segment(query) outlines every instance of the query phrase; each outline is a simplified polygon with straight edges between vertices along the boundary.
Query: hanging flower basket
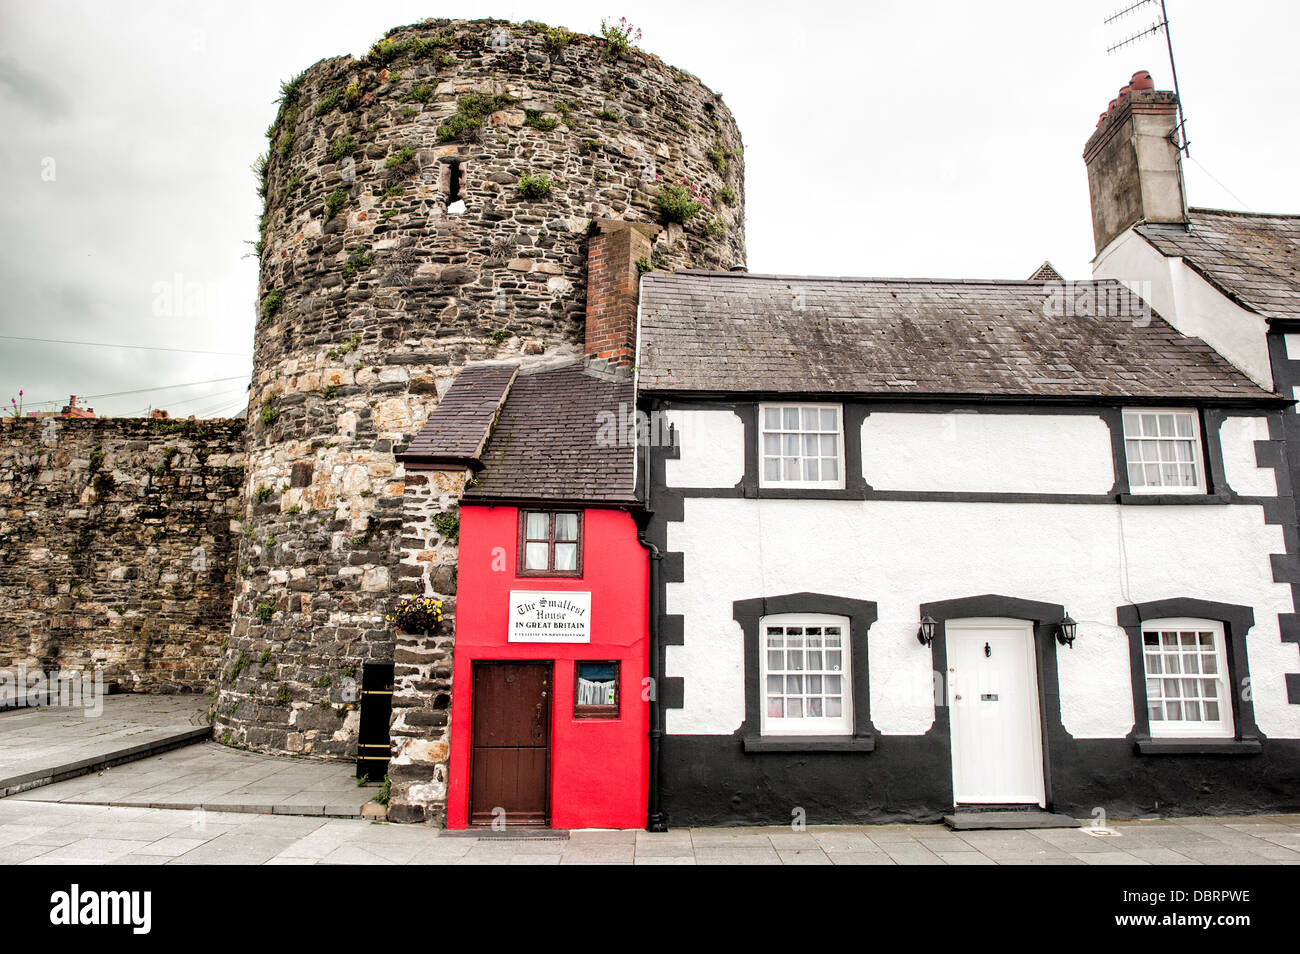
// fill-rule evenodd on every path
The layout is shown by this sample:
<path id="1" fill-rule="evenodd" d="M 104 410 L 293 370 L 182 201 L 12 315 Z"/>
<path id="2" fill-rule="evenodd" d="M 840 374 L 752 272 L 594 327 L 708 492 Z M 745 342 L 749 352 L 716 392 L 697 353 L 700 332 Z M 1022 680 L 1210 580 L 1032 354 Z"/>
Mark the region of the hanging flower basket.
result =
<path id="1" fill-rule="evenodd" d="M 443 616 L 443 604 L 441 600 L 420 596 L 409 596 L 400 601 L 385 617 L 388 622 L 395 623 L 399 631 L 409 634 L 427 634 L 435 631 L 440 627 Z"/>

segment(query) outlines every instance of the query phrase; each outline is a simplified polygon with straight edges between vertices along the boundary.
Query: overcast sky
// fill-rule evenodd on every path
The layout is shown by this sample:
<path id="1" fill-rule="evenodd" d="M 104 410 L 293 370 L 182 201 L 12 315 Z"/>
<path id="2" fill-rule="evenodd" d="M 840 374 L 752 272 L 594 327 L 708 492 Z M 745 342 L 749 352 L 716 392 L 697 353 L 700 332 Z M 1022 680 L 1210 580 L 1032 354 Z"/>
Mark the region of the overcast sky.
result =
<path id="1" fill-rule="evenodd" d="M 30 402 L 138 391 L 89 401 L 100 414 L 139 414 L 151 406 L 207 416 L 241 410 L 250 366 L 257 264 L 249 254 L 260 206 L 249 165 L 263 149 L 279 83 L 322 57 L 364 52 L 387 28 L 433 16 L 533 19 L 593 34 L 604 17 L 629 16 L 643 31 L 642 46 L 722 92 L 741 129 L 746 145 L 747 241 L 750 271 L 831 275 L 1025 278 L 1046 258 L 1069 278 L 1088 278 L 1093 247 L 1082 147 L 1107 103 L 1135 69 L 1150 69 L 1160 89 L 1172 88 L 1163 35 L 1107 56 L 1106 46 L 1152 23 L 1158 4 L 1148 4 L 1110 29 L 1101 21 L 1133 0 L 1030 2 L 659 2 L 628 7 L 588 2 L 211 2 L 0 2 L 0 165 L 5 228 L 0 235 L 0 335 L 232 352 L 221 356 L 0 340 L 0 402 L 22 390 Z M 1300 213 L 1300 177 L 1290 153 L 1300 141 L 1295 41 L 1300 29 L 1300 3 L 1168 0 L 1193 160 L 1185 166 L 1192 205 Z"/>

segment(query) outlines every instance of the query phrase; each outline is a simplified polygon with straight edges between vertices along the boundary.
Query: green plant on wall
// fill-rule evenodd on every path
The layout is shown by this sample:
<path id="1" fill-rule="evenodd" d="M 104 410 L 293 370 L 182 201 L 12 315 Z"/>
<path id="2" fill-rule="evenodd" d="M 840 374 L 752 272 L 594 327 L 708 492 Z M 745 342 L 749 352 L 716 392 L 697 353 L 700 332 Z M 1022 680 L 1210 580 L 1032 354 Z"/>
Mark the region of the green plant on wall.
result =
<path id="1" fill-rule="evenodd" d="M 656 195 L 655 204 L 668 219 L 680 223 L 686 222 L 700 212 L 703 204 L 696 199 L 694 187 L 683 184 L 663 184 Z"/>
<path id="2" fill-rule="evenodd" d="M 337 138 L 330 144 L 327 154 L 328 159 L 332 162 L 337 162 L 348 156 L 353 152 L 355 144 L 352 134 L 347 134 Z"/>
<path id="3" fill-rule="evenodd" d="M 633 25 L 625 17 L 611 23 L 603 18 L 601 22 L 600 32 L 603 39 L 602 44 L 609 55 L 615 57 L 628 53 L 634 43 L 640 42 L 642 35 L 642 31 Z"/>
<path id="4" fill-rule="evenodd" d="M 517 186 L 518 193 L 525 199 L 532 201 L 544 199 L 550 195 L 555 183 L 546 176 L 535 176 L 526 172 L 521 178 Z"/>
<path id="5" fill-rule="evenodd" d="M 438 532 L 450 543 L 458 543 L 460 522 L 459 512 L 440 513 L 434 520 L 434 525 Z"/>
<path id="6" fill-rule="evenodd" d="M 369 269 L 374 263 L 375 259 L 373 254 L 363 249 L 354 249 L 350 253 L 342 271 L 345 278 L 352 279 L 360 273 Z"/>
<path id="7" fill-rule="evenodd" d="M 269 291 L 262 299 L 261 310 L 264 319 L 269 320 L 278 312 L 282 305 L 285 297 L 285 293 L 282 289 L 276 288 Z"/>
<path id="8" fill-rule="evenodd" d="M 518 103 L 518 99 L 508 94 L 470 94 L 458 100 L 458 112 L 440 125 L 437 132 L 438 141 L 445 142 L 453 140 L 472 130 L 480 128 L 484 119 L 491 114 L 508 106 Z"/>
<path id="9" fill-rule="evenodd" d="M 559 124 L 559 120 L 554 117 L 547 117 L 541 111 L 535 110 L 526 110 L 525 126 L 537 129 L 541 131 L 550 131 L 555 129 Z"/>
<path id="10" fill-rule="evenodd" d="M 268 395 L 259 409 L 258 419 L 263 425 L 268 425 L 274 422 L 279 416 L 279 410 L 274 406 L 278 397 L 273 393 Z"/>
<path id="11" fill-rule="evenodd" d="M 325 207 L 326 217 L 331 219 L 339 213 L 348 199 L 348 191 L 342 188 L 338 188 L 331 192 L 327 198 Z"/>

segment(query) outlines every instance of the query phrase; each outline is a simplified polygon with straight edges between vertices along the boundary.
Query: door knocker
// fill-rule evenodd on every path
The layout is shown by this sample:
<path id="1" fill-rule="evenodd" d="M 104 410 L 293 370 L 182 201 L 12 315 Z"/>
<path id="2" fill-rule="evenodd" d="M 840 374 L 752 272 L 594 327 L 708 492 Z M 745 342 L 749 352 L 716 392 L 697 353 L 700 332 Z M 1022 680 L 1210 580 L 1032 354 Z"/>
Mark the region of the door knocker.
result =
<path id="1" fill-rule="evenodd" d="M 986 657 L 991 657 L 991 647 L 987 641 L 984 646 L 984 654 Z"/>

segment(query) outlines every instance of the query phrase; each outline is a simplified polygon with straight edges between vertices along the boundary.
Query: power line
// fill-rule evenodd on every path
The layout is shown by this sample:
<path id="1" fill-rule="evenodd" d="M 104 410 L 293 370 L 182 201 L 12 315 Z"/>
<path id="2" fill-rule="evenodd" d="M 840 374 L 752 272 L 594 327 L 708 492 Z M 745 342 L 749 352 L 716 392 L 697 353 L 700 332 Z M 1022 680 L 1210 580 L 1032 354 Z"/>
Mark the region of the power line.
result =
<path id="1" fill-rule="evenodd" d="M 83 341 L 6 335 L 0 335 L 0 339 L 87 346 L 102 347 L 136 350 L 145 350 L 196 354 L 234 356 L 248 358 L 251 354 L 243 353 L 150 346 Z"/>
<path id="2" fill-rule="evenodd" d="M 220 383 L 245 379 L 244 375 L 233 376 L 203 381 L 116 392 L 88 395 L 78 395 L 79 399 L 89 400 L 101 398 L 114 397 L 191 387 L 205 384 Z M 64 399 L 41 401 L 23 401 L 23 407 L 51 405 L 63 403 Z"/>

